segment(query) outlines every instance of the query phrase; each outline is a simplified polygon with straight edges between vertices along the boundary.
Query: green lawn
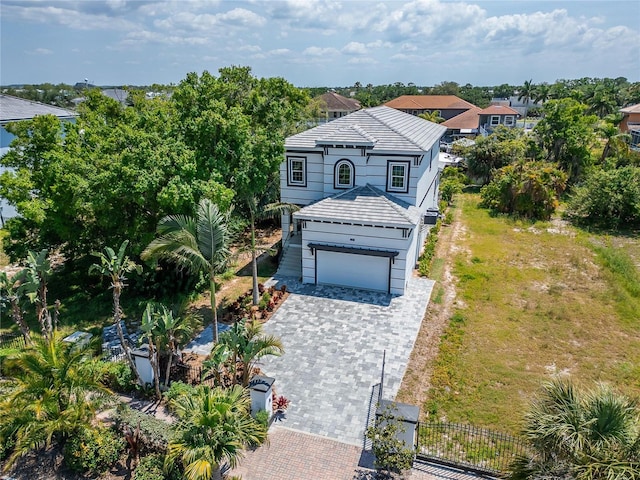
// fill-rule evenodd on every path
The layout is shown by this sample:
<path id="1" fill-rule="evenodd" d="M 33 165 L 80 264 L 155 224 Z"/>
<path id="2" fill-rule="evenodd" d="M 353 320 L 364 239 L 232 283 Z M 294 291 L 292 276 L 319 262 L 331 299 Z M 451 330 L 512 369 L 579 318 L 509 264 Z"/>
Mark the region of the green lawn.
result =
<path id="1" fill-rule="evenodd" d="M 518 430 L 521 414 L 543 381 L 555 374 L 567 375 L 579 382 L 606 381 L 632 396 L 640 396 L 640 274 L 638 264 L 640 241 L 637 237 L 614 238 L 585 233 L 557 222 L 529 223 L 491 216 L 486 210 L 477 207 L 479 195 L 463 194 L 456 200 L 465 230 L 458 249 L 451 260 L 457 283 L 458 307 L 442 340 L 432 380 L 433 388 L 423 409 L 433 418 L 472 423 L 514 433 Z"/>

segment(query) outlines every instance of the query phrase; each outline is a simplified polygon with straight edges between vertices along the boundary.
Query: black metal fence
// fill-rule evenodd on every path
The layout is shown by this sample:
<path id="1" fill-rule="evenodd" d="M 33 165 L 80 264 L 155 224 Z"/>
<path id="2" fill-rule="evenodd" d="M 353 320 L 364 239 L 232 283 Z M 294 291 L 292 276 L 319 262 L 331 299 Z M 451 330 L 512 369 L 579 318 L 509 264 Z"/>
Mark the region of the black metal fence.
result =
<path id="1" fill-rule="evenodd" d="M 200 366 L 194 366 L 180 363 L 172 365 L 170 373 L 170 382 L 179 381 L 192 385 L 197 385 L 204 384 L 212 387 L 215 386 L 215 381 L 214 376 L 210 374 L 206 375 L 203 375 L 203 368 Z M 165 376 L 166 361 L 160 363 L 161 373 L 161 377 Z"/>
<path id="2" fill-rule="evenodd" d="M 432 462 L 451 466 L 485 474 L 496 475 L 503 475 L 509 472 L 511 464 L 515 458 L 526 453 L 526 446 L 521 439 L 502 433 L 467 425 L 448 423 L 420 423 L 418 427 L 417 454 L 418 458 Z"/>

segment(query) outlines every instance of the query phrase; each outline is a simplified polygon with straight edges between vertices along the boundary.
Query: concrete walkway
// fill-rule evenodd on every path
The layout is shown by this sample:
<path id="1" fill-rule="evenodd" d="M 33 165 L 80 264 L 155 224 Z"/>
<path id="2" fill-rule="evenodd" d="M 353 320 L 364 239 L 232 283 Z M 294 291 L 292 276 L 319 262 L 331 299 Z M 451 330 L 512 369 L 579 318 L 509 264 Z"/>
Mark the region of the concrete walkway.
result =
<path id="1" fill-rule="evenodd" d="M 380 382 L 384 350 L 386 359 L 383 398 L 394 399 L 399 388 L 430 297 L 434 281 L 418 278 L 412 278 L 404 296 L 393 296 L 380 293 L 336 287 L 301 284 L 293 278 L 277 277 L 273 280 L 286 285 L 291 293 L 265 326 L 266 333 L 281 337 L 286 353 L 281 357 L 266 357 L 261 366 L 266 375 L 274 377 L 276 393 L 288 397 L 291 404 L 280 426 L 331 438 L 346 443 L 362 447 L 372 399 L 372 388 Z"/>

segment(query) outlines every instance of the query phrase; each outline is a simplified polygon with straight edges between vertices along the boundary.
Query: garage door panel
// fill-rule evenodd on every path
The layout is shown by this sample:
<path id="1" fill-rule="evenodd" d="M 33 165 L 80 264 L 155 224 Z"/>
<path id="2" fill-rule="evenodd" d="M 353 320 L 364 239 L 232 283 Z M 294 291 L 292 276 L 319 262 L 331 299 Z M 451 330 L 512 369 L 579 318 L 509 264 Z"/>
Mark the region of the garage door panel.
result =
<path id="1" fill-rule="evenodd" d="M 346 286 L 387 292 L 389 288 L 389 258 L 385 257 L 317 250 L 316 269 L 317 283 Z"/>

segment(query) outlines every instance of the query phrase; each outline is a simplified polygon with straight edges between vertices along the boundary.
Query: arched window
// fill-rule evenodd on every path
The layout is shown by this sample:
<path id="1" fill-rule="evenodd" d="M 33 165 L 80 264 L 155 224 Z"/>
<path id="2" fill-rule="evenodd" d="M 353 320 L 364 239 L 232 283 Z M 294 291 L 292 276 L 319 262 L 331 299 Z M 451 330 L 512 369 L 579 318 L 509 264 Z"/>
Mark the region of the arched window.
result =
<path id="1" fill-rule="evenodd" d="M 334 173 L 334 188 L 339 189 L 352 188 L 354 185 L 354 177 L 355 175 L 353 163 L 350 160 L 342 159 L 336 163 Z"/>

